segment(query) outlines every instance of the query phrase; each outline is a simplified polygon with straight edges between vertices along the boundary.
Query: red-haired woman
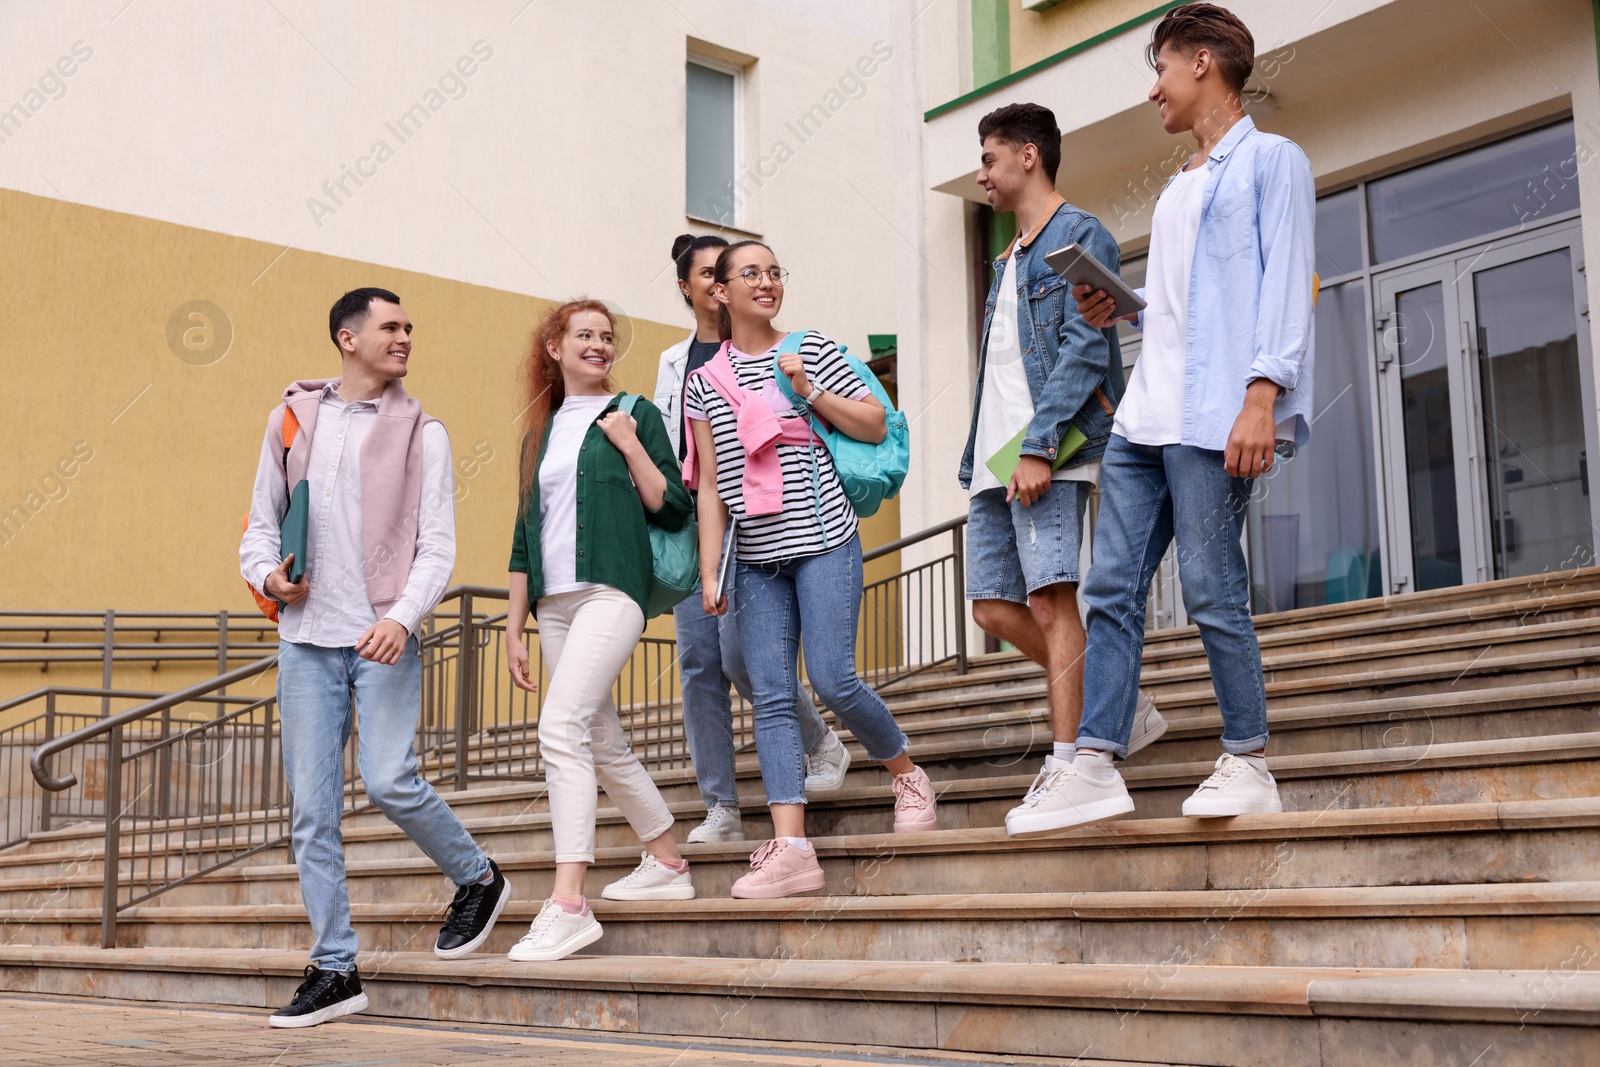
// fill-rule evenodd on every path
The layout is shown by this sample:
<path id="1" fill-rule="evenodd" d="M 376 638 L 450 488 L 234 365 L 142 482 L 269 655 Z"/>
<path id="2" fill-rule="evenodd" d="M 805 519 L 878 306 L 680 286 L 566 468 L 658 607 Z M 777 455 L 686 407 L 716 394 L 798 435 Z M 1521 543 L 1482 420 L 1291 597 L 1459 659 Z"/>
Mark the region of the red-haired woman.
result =
<path id="1" fill-rule="evenodd" d="M 618 395 L 609 377 L 615 358 L 615 321 L 603 303 L 574 299 L 553 309 L 538 326 L 525 367 L 526 406 L 518 517 L 514 527 L 506 640 L 508 668 L 517 688 L 537 691 L 522 636 L 531 605 L 537 618 L 539 640 L 550 679 L 539 721 L 539 740 L 545 765 L 556 857 L 554 892 L 509 958 L 520 961 L 560 960 L 598 939 L 602 934 L 584 896 L 584 880 L 594 856 L 597 786 L 602 785 L 646 847 L 637 870 L 602 890 L 607 899 L 640 900 L 686 899 L 695 896 L 687 868 L 670 832 L 674 817 L 631 747 L 612 699 L 612 688 L 643 632 L 652 558 L 647 523 L 678 530 L 688 518 L 690 501 L 658 410 L 647 400 L 638 401 L 636 420 L 619 410 Z"/>

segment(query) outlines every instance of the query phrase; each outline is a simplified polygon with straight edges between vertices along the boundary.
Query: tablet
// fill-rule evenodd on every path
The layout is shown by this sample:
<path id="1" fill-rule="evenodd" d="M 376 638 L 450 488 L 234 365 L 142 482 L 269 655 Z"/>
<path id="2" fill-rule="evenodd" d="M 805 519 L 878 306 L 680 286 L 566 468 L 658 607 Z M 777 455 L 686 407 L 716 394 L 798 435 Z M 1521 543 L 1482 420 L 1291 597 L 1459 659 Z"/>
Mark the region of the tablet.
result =
<path id="1" fill-rule="evenodd" d="M 721 603 L 729 594 L 735 571 L 737 518 L 729 515 L 728 526 L 724 538 L 716 585 L 716 602 Z"/>
<path id="2" fill-rule="evenodd" d="M 1045 262 L 1054 270 L 1074 286 L 1087 284 L 1108 294 L 1114 301 L 1114 314 L 1121 316 L 1144 310 L 1146 303 L 1114 273 L 1079 245 L 1074 243 L 1046 254 Z"/>

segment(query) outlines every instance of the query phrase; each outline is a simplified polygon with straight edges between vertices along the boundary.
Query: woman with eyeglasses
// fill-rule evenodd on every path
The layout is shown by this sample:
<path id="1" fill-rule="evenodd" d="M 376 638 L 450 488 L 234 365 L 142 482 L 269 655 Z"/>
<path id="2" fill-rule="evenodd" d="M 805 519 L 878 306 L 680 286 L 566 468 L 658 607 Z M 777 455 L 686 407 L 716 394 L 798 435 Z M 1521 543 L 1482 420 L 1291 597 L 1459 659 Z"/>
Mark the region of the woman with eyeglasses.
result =
<path id="1" fill-rule="evenodd" d="M 689 843 L 743 840 L 744 834 L 737 788 L 730 683 L 747 701 L 753 698 L 734 610 L 720 617 L 706 613 L 698 591 L 673 608 L 686 740 L 707 815 L 686 837 Z M 720 236 L 683 234 L 674 241 L 671 252 L 682 297 L 695 316 L 695 332 L 661 354 L 654 402 L 663 415 L 669 440 L 682 461 L 688 446 L 682 407 L 689 376 L 707 363 L 721 347 L 718 325 L 719 304 L 712 294 L 716 259 L 729 242 Z M 833 731 L 826 726 L 806 689 L 799 688 L 796 695 L 802 738 L 807 754 L 806 793 L 813 796 L 841 788 L 850 763 L 849 753 Z"/>
<path id="2" fill-rule="evenodd" d="M 713 272 L 721 349 L 689 379 L 684 408 L 692 433 L 684 478 L 697 487 L 704 611 L 721 616 L 728 601 L 716 599 L 716 573 L 729 514 L 738 519 L 735 603 L 753 692 L 757 749 L 775 835 L 752 855 L 750 872 L 733 884 L 733 897 L 772 898 L 822 889 L 825 877 L 805 830 L 805 757 L 794 695 L 799 681 L 792 675 L 802 634 L 807 675 L 821 700 L 840 718 L 872 758 L 892 771 L 897 833 L 936 828 L 935 795 L 926 773 L 911 761 L 906 738 L 882 699 L 858 676 L 855 666 L 857 620 L 863 581 L 858 521 L 826 450 L 775 380 L 779 372 L 802 405 L 849 436 L 876 444 L 886 436 L 885 411 L 828 338 L 812 330 L 790 344 L 773 323 L 781 308 L 787 274 L 768 245 L 743 240 L 720 251 Z"/>

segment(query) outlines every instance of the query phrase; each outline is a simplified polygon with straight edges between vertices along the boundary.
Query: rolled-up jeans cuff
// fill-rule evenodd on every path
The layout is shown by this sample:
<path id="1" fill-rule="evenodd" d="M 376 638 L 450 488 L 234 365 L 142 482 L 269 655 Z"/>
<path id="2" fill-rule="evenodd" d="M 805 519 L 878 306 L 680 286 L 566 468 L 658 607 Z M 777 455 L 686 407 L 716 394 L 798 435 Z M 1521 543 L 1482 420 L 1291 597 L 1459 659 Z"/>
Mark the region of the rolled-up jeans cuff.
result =
<path id="1" fill-rule="evenodd" d="M 1118 744 L 1108 740 L 1081 734 L 1077 739 L 1075 745 L 1076 749 L 1080 751 L 1087 749 L 1110 752 L 1118 759 L 1125 759 L 1127 755 L 1127 744 Z"/>
<path id="2" fill-rule="evenodd" d="M 592 852 L 586 854 L 582 853 L 568 854 L 557 854 L 555 858 L 555 863 L 559 864 L 568 863 L 580 863 L 593 864 L 594 860 L 594 856 Z"/>
<path id="3" fill-rule="evenodd" d="M 1268 734 L 1264 732 L 1252 738 L 1241 741 L 1235 741 L 1223 738 L 1221 742 L 1224 751 L 1236 755 L 1248 754 L 1264 748 L 1268 740 Z"/>

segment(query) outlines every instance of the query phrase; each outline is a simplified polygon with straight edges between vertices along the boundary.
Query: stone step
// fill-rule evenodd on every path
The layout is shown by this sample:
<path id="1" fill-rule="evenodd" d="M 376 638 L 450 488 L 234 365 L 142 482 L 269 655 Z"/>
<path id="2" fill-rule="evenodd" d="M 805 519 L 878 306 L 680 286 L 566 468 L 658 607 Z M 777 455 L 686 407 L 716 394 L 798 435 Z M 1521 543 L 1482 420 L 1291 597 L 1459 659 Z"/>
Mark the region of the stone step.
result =
<path id="1" fill-rule="evenodd" d="M 384 955 L 364 981 L 372 1015 L 448 1023 L 458 1021 L 772 1041 L 828 1037 L 837 1046 L 889 1045 L 992 1055 L 1092 1055 L 1098 1059 L 1253 1067 L 1323 1067 L 1327 1064 L 1470 1063 L 1488 1047 L 1543 1067 L 1580 1067 L 1600 1060 L 1600 975 L 1572 972 L 1553 982 L 1552 971 L 1482 971 L 1294 967 L 1063 965 L 578 956 L 552 964 L 518 964 L 498 958 L 440 961 L 419 952 Z M 222 948 L 178 950 L 0 946 L 0 982 L 13 991 L 146 1001 L 220 1003 L 266 1009 L 288 1002 L 306 962 L 301 952 Z"/>
<path id="2" fill-rule="evenodd" d="M 1276 770 L 1287 813 L 1231 821 L 1288 827 L 1312 812 L 1325 819 L 1350 808 L 1400 812 L 1414 805 L 1493 805 L 1499 801 L 1578 800 L 1600 794 L 1600 736 L 1583 735 L 1500 745 L 1480 742 L 1358 753 L 1338 770 L 1290 756 Z M 157 896 L 159 904 L 287 904 L 299 898 L 295 872 L 281 851 L 247 864 L 235 864 Z M 410 898 L 437 891 L 438 871 L 424 860 L 392 827 L 370 827 L 366 833 L 349 832 L 356 849 L 376 849 L 380 856 L 349 863 L 353 899 L 385 899 L 382 889 L 361 888 L 381 883 Z M 850 837 L 872 857 L 899 854 L 913 836 L 889 833 L 893 812 L 884 789 L 843 789 L 812 812 L 807 826 L 814 838 Z M 999 826 L 1027 788 L 1027 775 L 996 779 L 960 779 L 939 784 L 942 833 Z M 0 885 L 0 909 L 28 909 L 48 900 L 55 907 L 89 907 L 99 901 L 101 874 L 90 871 L 9 878 Z M 550 863 L 549 817 L 525 810 L 500 813 L 494 824 L 473 823 L 495 855 L 540 871 Z M 1207 766 L 1186 768 L 1127 768 L 1139 820 L 1173 818 Z M 741 858 L 772 830 L 764 811 L 752 805 L 746 812 L 746 844 L 719 846 L 686 846 L 688 853 L 734 853 L 733 866 L 699 874 L 706 893 L 723 894 L 740 872 Z M 592 893 L 637 862 L 628 831 L 613 809 L 602 809 L 596 840 L 618 842 L 618 873 L 592 872 Z M 1019 885 L 1015 870 L 983 868 L 959 890 L 992 893 Z M 692 828 L 699 812 L 693 809 L 677 823 L 678 838 Z M 1095 889 L 1150 888 L 1151 882 L 1086 886 Z M 1463 871 L 1462 880 L 1498 880 L 1498 876 Z M 1210 821 L 1177 821 L 1193 830 L 1210 829 Z M 1390 869 L 1374 869 L 1373 878 L 1399 878 Z M 928 883 L 917 889 L 955 889 L 945 883 Z M 1112 823 L 1079 831 L 1099 836 Z M 526 796 L 501 798 L 528 806 Z M 957 870 L 946 870 L 939 878 L 957 877 Z M 981 830 L 1003 836 L 1003 829 Z"/>
<path id="3" fill-rule="evenodd" d="M 813 838 L 832 893 L 872 895 L 924 892 L 1114 892 L 1285 887 L 1416 885 L 1491 882 L 1582 881 L 1600 867 L 1600 798 L 1364 809 L 1328 809 L 1221 820 L 1127 818 L 1042 837 L 1011 839 L 998 827 L 899 835 Z M 533 898 L 547 895 L 554 862 L 546 815 L 470 821 L 467 828 Z M 345 831 L 346 852 L 352 873 L 434 877 L 433 869 L 395 826 L 386 824 Z M 640 847 L 615 809 L 602 809 L 597 835 L 601 843 L 585 890 L 592 896 L 637 864 Z M 759 841 L 686 846 L 701 895 L 725 896 Z M 278 848 L 221 870 L 195 887 L 156 897 L 148 907 L 206 902 L 205 886 L 292 876 L 287 849 Z M 61 877 L 98 878 L 98 869 L 67 873 L 46 865 L 41 871 L 12 871 L 12 879 L 32 878 L 41 892 L 61 887 Z"/>
<path id="4" fill-rule="evenodd" d="M 1524 884 L 1114 892 L 997 893 L 884 896 L 827 895 L 758 901 L 712 896 L 660 903 L 591 901 L 606 935 L 588 951 L 596 955 L 723 956 L 760 958 L 1002 963 L 1378 967 L 1383 968 L 1536 969 L 1549 965 L 1550 944 L 1571 942 L 1586 970 L 1600 970 L 1600 882 Z M 118 948 L 196 948 L 289 949 L 308 946 L 309 930 L 300 904 L 132 908 L 118 918 Z M 352 919 L 364 953 L 431 952 L 449 899 L 414 901 L 398 895 L 380 903 L 352 903 Z M 22 928 L 12 942 L 39 945 L 98 945 L 101 915 L 96 907 L 0 916 Z M 481 954 L 504 956 L 536 916 L 543 899 L 525 896 L 508 905 Z"/>
<path id="5" fill-rule="evenodd" d="M 1411 749 L 1512 738 L 1532 740 L 1555 733 L 1585 735 L 1600 713 L 1600 680 L 1577 681 L 1473 691 L 1441 710 L 1435 697 L 1401 697 L 1290 709 L 1272 714 L 1274 769 L 1286 781 L 1315 773 L 1306 757 L 1336 768 L 1352 750 Z M 1049 739 L 1042 707 L 1029 712 L 993 713 L 975 722 L 958 716 L 924 723 L 912 750 L 938 781 L 965 779 L 969 791 L 974 781 L 985 777 L 1016 778 L 1032 769 Z M 1177 777 L 1197 779 L 1214 752 L 1221 725 L 1217 716 L 1173 716 L 1167 737 L 1126 765 L 1130 782 L 1136 790 L 1161 768 L 1184 764 Z M 35 874 L 54 865 L 97 873 L 104 829 L 86 822 L 36 835 L 27 846 L 0 854 L 0 877 Z M 536 781 L 440 792 L 469 821 L 535 814 L 547 807 L 542 784 Z M 199 836 L 192 828 L 159 822 L 147 833 L 163 838 L 166 846 L 152 850 L 146 837 L 143 853 L 158 856 L 193 851 L 235 831 L 234 820 L 224 819 L 213 833 Z M 681 820 L 692 826 L 702 810 L 690 767 L 656 772 L 655 778 Z M 859 789 L 875 799 L 887 776 L 852 742 L 856 760 L 847 778 L 846 805 Z M 754 833 L 763 826 L 758 759 L 749 754 L 737 762 Z M 364 828 L 389 828 L 383 814 L 370 809 L 346 818 L 345 831 L 357 843 Z M 1002 782 L 998 794 L 1004 801 L 1019 793 L 1017 781 Z M 603 843 L 616 813 L 602 810 L 600 835 Z M 821 812 L 834 804 L 834 797 L 817 797 L 813 808 Z"/>

